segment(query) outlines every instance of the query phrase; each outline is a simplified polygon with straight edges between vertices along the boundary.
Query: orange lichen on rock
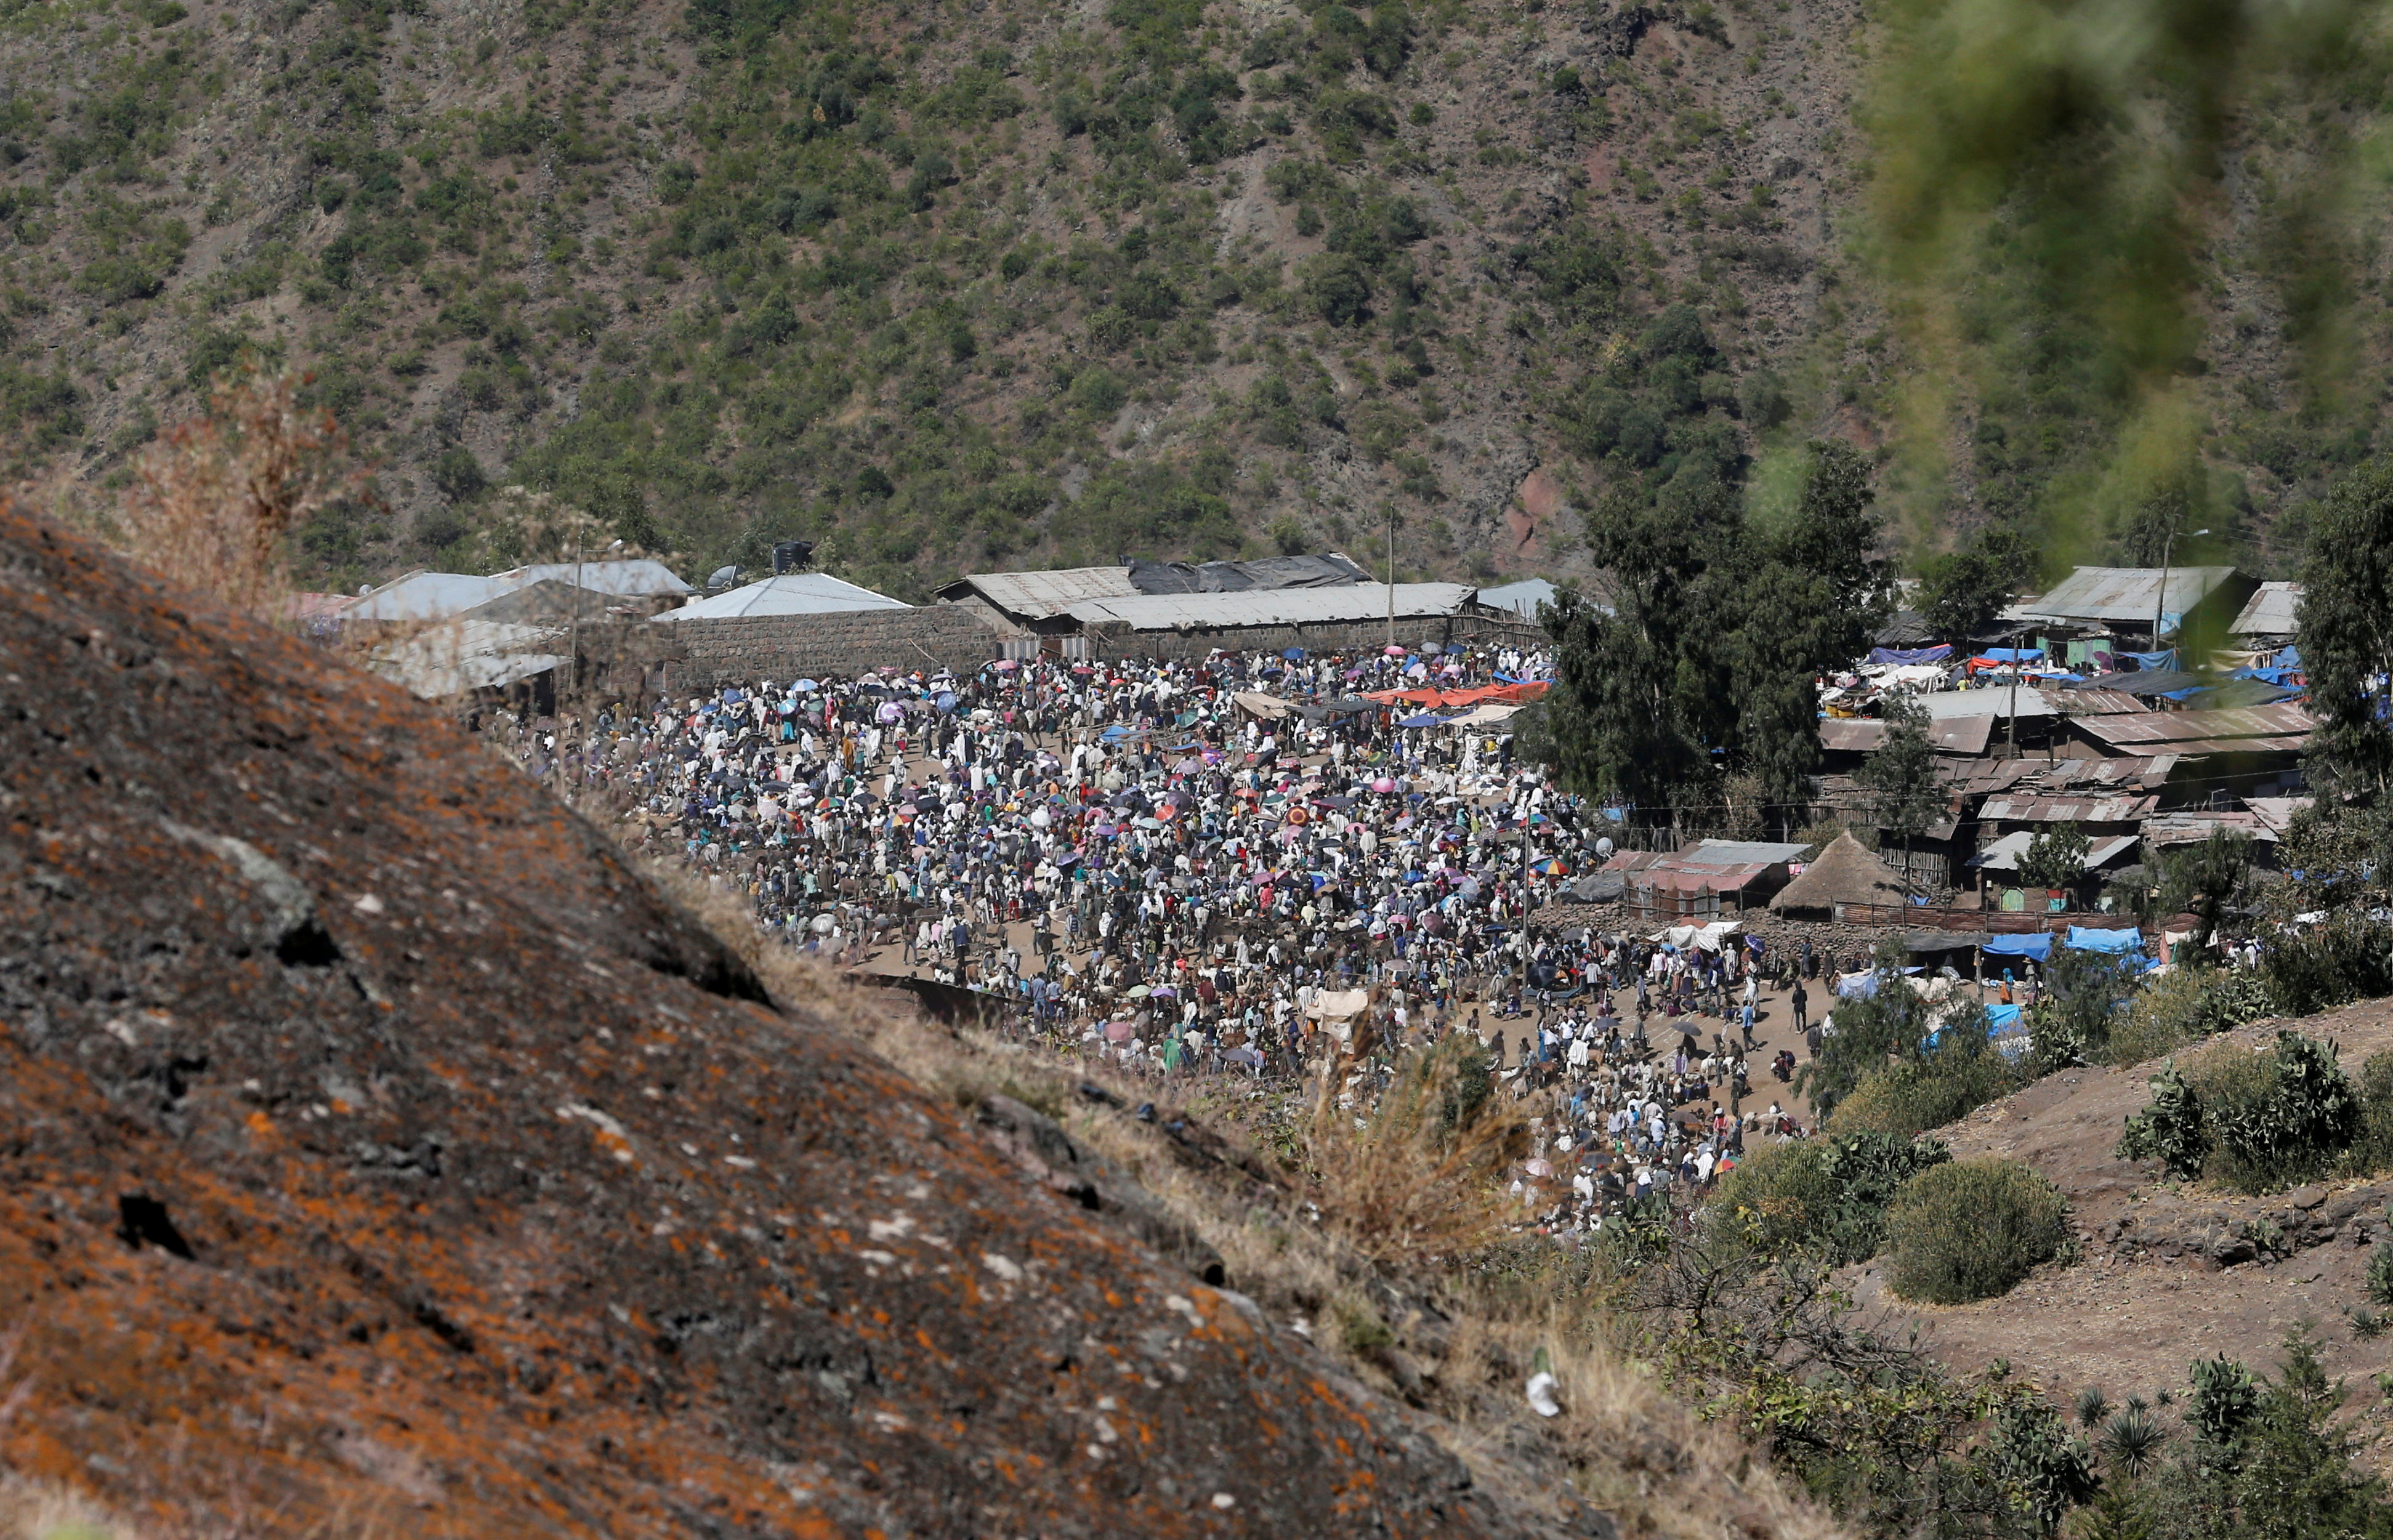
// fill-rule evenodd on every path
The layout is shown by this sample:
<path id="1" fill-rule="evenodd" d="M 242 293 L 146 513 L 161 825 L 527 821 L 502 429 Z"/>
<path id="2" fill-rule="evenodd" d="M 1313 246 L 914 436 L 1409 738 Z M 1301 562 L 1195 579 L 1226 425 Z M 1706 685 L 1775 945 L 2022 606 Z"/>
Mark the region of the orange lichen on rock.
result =
<path id="1" fill-rule="evenodd" d="M 1038 1184 L 946 1106 L 826 1024 L 777 1009 L 738 958 L 632 871 L 607 841 L 429 708 L 279 633 L 210 608 L 21 512 L 0 514 L 0 1333 L 20 1333 L 30 1399 L 0 1432 L 0 1458 L 30 1473 L 90 1486 L 122 1510 L 273 1533 L 328 1533 L 374 1513 L 389 1532 L 465 1535 L 1494 1534 L 1601 1532 L 1597 1516 L 1509 1511 L 1411 1415 L 1351 1382 L 1309 1348 Z"/>

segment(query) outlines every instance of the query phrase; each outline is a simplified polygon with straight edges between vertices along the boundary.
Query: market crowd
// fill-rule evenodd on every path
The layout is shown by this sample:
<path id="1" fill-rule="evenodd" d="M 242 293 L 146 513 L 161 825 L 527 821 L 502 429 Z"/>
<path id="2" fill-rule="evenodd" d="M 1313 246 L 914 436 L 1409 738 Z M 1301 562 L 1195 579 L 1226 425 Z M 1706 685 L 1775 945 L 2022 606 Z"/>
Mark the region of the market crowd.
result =
<path id="1" fill-rule="evenodd" d="M 853 680 L 753 681 L 639 713 L 602 711 L 579 740 L 570 723 L 509 732 L 529 769 L 605 797 L 659 842 L 751 900 L 759 924 L 793 946 L 996 1000 L 1008 1028 L 1141 1075 L 1284 1077 L 1334 1064 L 1349 1100 L 1384 1081 L 1402 1050 L 1469 1031 L 1514 1094 L 1546 1093 L 1530 1174 L 1558 1194 L 1556 1222 L 1576 1224 L 1657 1193 L 1708 1184 L 1754 1133 L 1799 1133 L 1781 1110 L 1752 1111 L 1747 1064 L 1759 944 L 1688 926 L 1658 937 L 1537 928 L 1530 918 L 1613 853 L 1602 820 L 1516 753 L 1509 719 L 1541 696 L 1551 657 L 1510 648 L 1389 648 L 1354 655 L 1237 654 L 1164 663 L 994 661 L 969 676 L 894 671 Z"/>

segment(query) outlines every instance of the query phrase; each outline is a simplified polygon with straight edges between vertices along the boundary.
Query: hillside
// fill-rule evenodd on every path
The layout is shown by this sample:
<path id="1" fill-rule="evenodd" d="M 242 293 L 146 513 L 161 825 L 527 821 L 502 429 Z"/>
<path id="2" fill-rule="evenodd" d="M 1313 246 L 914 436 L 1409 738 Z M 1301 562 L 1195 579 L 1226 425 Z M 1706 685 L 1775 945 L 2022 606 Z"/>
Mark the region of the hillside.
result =
<path id="1" fill-rule="evenodd" d="M 14 1510 L 16 1476 L 72 1484 L 172 1533 L 813 1536 L 832 1533 L 1611 1535 L 1622 1531 L 1565 1479 L 1504 1371 L 1507 1418 L 1459 1429 L 1370 1389 L 1281 1318 L 1158 1250 L 1113 1170 L 1084 1194 L 861 1045 L 853 999 L 771 1000 L 748 962 L 640 877 L 601 834 L 427 707 L 283 635 L 195 606 L 81 542 L 10 512 L 0 517 L 0 677 L 53 686 L 0 712 L 0 1246 L 2 1519 Z M 1824 1536 L 1831 1528 L 1798 1506 L 1677 1410 L 1606 1429 L 1593 1455 L 1634 1533 Z M 1011 1102 L 1016 1131 L 1087 1182 L 1088 1156 Z M 1653 1403 L 1653 1389 L 1618 1364 L 1589 1415 Z"/>
<path id="2" fill-rule="evenodd" d="M 1774 452 L 1823 433 L 1877 448 L 1903 538 L 1924 551 L 1987 522 L 2059 520 L 2069 555 L 2098 555 L 2152 505 L 2209 516 L 2245 561 L 2278 564 L 2321 480 L 2372 443 L 2380 301 L 2372 273 L 2295 318 L 2345 317 L 2353 368 L 2327 389 L 2286 345 L 2287 310 L 2266 275 L 2321 127 L 2264 124 L 2240 155 L 2198 303 L 2208 332 L 2182 421 L 2202 459 L 2109 455 L 2129 398 L 2074 320 L 2006 268 L 1998 237 L 1960 318 L 1972 359 L 1908 356 L 1867 256 L 1864 100 L 1873 34 L 1845 0 L 1693 7 L 1270 4 L 1122 0 L 1065 7 L 547 0 L 476 5 L 59 0 L 13 6 L 0 22 L 0 297 L 7 310 L 0 384 L 16 465 L 65 504 L 131 476 L 134 455 L 243 349 L 306 367 L 378 473 L 379 498 L 320 516 L 303 539 L 309 581 L 343 585 L 418 564 L 491 568 L 554 546 L 560 530 L 507 514 L 493 489 L 524 483 L 695 572 L 809 535 L 835 570 L 908 598 L 972 568 L 1338 546 L 1376 554 L 1397 510 L 1400 570 L 1449 577 L 1584 571 L 1572 510 L 1597 497 L 1772 489 Z M 1954 407 L 1897 460 L 1890 438 L 1933 385 Z"/>
<path id="3" fill-rule="evenodd" d="M 1860 1270 L 1854 1294 L 1866 1310 L 1891 1310 L 1899 1331 L 1909 1317 L 1927 1350 L 1965 1372 L 2006 1361 L 2063 1399 L 2093 1387 L 2116 1403 L 2130 1395 L 2185 1394 L 2187 1364 L 2220 1353 L 2263 1370 L 2273 1364 L 2288 1331 L 2306 1322 L 2317 1335 L 2322 1364 L 2347 1386 L 2355 1430 L 2380 1468 L 2387 1456 L 2386 1395 L 2393 1343 L 2356 1328 L 2349 1316 L 2372 1312 L 2366 1276 L 2373 1250 L 2393 1221 L 2393 1181 L 2345 1180 L 2256 1198 L 2168 1180 L 2156 1162 L 2126 1163 L 2114 1155 L 2124 1121 L 2149 1103 L 2158 1061 L 2121 1069 L 2087 1065 L 2059 1071 L 1938 1132 L 1959 1159 L 1990 1155 L 2020 1159 L 2057 1183 L 2069 1199 L 2083 1254 L 2076 1265 L 2048 1268 L 2003 1297 L 1949 1309 L 1905 1306 L 1885 1293 L 1879 1266 Z M 2286 1026 L 2336 1044 L 2347 1073 L 2393 1044 L 2393 1012 L 2376 999 L 2295 1022 L 2271 1018 L 2228 1033 L 2210 1052 L 2258 1051 Z"/>

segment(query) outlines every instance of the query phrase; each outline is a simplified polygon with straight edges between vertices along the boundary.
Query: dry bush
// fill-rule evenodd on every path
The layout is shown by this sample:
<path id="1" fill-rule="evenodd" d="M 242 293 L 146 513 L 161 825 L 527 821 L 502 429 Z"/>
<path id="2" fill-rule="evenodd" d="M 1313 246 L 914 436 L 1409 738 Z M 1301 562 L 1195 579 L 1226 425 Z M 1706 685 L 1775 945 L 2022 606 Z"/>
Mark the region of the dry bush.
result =
<path id="1" fill-rule="evenodd" d="M 1306 1149 L 1316 1198 L 1326 1222 L 1362 1252 L 1382 1262 L 1406 1264 L 1467 1257 L 1491 1244 L 1515 1216 L 1501 1184 L 1505 1168 L 1525 1155 L 1530 1134 L 1518 1103 L 1500 1094 L 1476 1045 L 1451 1037 L 1436 1047 L 1406 1059 L 1371 1115 L 1356 1119 L 1325 1103 L 1317 1109 Z"/>
<path id="2" fill-rule="evenodd" d="M 174 426 L 142 453 L 137 464 L 137 482 L 117 516 L 116 542 L 127 555 L 174 581 L 210 594 L 228 607 L 264 619 L 282 620 L 292 594 L 287 551 L 293 535 L 320 510 L 364 493 L 365 472 L 347 463 L 347 438 L 328 411 L 301 408 L 295 394 L 308 378 L 292 370 L 268 371 L 247 357 L 238 370 L 217 376 L 204 411 Z"/>

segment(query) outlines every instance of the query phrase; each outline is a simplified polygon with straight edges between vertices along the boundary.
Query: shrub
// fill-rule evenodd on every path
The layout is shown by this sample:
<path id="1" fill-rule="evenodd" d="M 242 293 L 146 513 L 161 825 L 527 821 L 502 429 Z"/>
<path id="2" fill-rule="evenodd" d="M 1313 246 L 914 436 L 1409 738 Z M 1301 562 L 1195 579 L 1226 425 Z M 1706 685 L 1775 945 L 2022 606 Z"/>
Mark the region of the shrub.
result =
<path id="1" fill-rule="evenodd" d="M 2154 1095 L 2151 1103 L 2130 1118 L 2115 1153 L 2121 1160 L 2160 1159 L 2179 1179 L 2190 1180 L 2200 1173 L 2211 1148 L 2200 1102 L 2170 1058 L 2148 1083 Z"/>
<path id="2" fill-rule="evenodd" d="M 2252 973 L 2187 967 L 2148 985 L 2112 1020 L 2107 1058 L 2112 1064 L 2125 1066 L 2150 1061 L 2270 1013 L 2271 1006 L 2267 985 Z"/>
<path id="3" fill-rule="evenodd" d="M 1898 1193 L 1886 1217 L 1889 1285 L 1903 1298 L 1943 1304 L 1964 1303 L 2005 1294 L 2034 1267 L 2058 1256 L 2065 1239 L 2066 1203 L 2053 1184 L 2020 1162 L 1991 1157 L 1934 1166 L 1916 1176 Z"/>
<path id="4" fill-rule="evenodd" d="M 2286 1014 L 2309 1014 L 2358 998 L 2393 993 L 2393 925 L 2355 911 L 2339 911 L 2324 922 L 2272 942 L 2263 950 L 2262 970 L 2276 1006 Z"/>
<path id="5" fill-rule="evenodd" d="M 2115 1062 L 2111 1038 L 2120 1007 L 2132 1001 L 2136 992 L 2134 961 L 2120 956 L 2055 947 L 2046 968 L 2047 992 L 2030 1015 L 2027 1024 L 2039 1065 L 2048 1069 L 2069 1064 Z"/>
<path id="6" fill-rule="evenodd" d="M 2370 1299 L 2379 1305 L 2393 1306 L 2393 1241 L 2380 1244 L 2373 1250 L 2366 1272 L 2366 1286 Z"/>
<path id="7" fill-rule="evenodd" d="M 2345 1155 L 2344 1168 L 2354 1176 L 2368 1176 L 2393 1168 L 2393 1051 L 2373 1055 L 2362 1064 L 2357 1084 L 2360 1106 L 2360 1134 Z"/>
<path id="8" fill-rule="evenodd" d="M 2254 1056 L 2231 1051 L 2208 1055 L 2197 1071 L 2194 1086 L 2213 1143 L 2207 1173 L 2242 1192 L 2256 1194 L 2280 1190 L 2321 1176 L 2362 1132 L 2360 1096 L 2348 1077 L 2336 1065 L 2334 1045 L 2285 1030 L 2270 1051 Z"/>
<path id="9" fill-rule="evenodd" d="M 1802 1251 L 1824 1252 L 1838 1262 L 1864 1259 L 1876 1253 L 1884 1236 L 1887 1207 L 1904 1183 L 1922 1171 L 1950 1160 L 1949 1149 L 1938 1141 L 1907 1139 L 1869 1131 L 1763 1149 L 1730 1172 L 1712 1200 L 1724 1221 L 1737 1226 L 1738 1239 L 1754 1249 L 1772 1256 Z"/>
<path id="10" fill-rule="evenodd" d="M 2190 1367 L 2192 1389 L 2188 1418 L 2202 1438 L 2212 1444 L 2230 1444 L 2259 1408 L 2260 1394 L 2251 1372 L 2240 1362 L 2226 1360 L 2222 1354 L 2210 1361 L 2195 1361 Z"/>
<path id="11" fill-rule="evenodd" d="M 1868 1076 L 1835 1109 L 1834 1126 L 1838 1132 L 1874 1131 L 1906 1139 L 1950 1123 L 2019 1088 L 2025 1081 L 2025 1072 L 1991 1047 L 1972 1022 L 1942 1034 L 1939 1049 L 1916 1060 L 1907 1060 Z"/>

